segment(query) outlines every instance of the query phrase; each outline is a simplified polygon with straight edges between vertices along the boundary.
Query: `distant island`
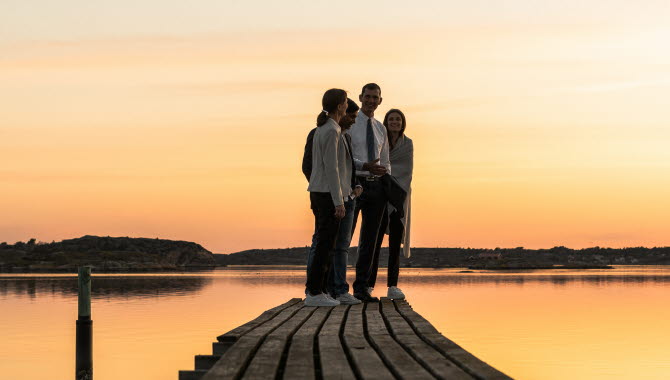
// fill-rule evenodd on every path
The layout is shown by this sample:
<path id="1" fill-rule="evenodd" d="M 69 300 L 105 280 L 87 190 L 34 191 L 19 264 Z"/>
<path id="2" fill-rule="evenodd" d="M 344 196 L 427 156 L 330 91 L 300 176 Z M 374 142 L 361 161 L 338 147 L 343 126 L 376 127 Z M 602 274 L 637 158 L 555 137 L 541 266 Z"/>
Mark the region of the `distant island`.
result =
<path id="1" fill-rule="evenodd" d="M 529 269 L 587 269 L 608 268 L 612 265 L 670 265 L 670 247 L 660 247 L 650 248 L 640 247 L 619 249 L 595 247 L 576 250 L 560 246 L 548 249 L 502 248 L 489 249 L 469 248 L 412 248 L 412 254 L 410 258 L 401 257 L 400 262 L 401 267 L 429 268 L 460 268 L 502 270 Z M 309 247 L 272 249 L 256 249 L 227 254 L 214 254 L 216 261 L 219 265 L 304 265 Z M 382 248 L 380 255 L 380 266 L 385 267 L 388 261 L 388 249 Z M 350 247 L 348 263 L 355 264 L 357 257 L 357 247 Z"/>
<path id="2" fill-rule="evenodd" d="M 97 272 L 124 271 L 143 271 L 182 270 L 194 268 L 212 268 L 217 265 L 212 253 L 198 244 L 192 242 L 161 239 L 118 237 L 103 237 L 88 235 L 78 238 L 49 243 L 37 243 L 34 238 L 26 242 L 18 242 L 14 244 L 0 243 L 0 271 L 7 272 L 43 271 L 48 272 L 75 272 L 77 266 L 92 265 Z"/>
<path id="3" fill-rule="evenodd" d="M 276 249 L 254 249 L 228 254 L 214 254 L 195 242 L 160 239 L 119 237 L 104 237 L 87 235 L 82 237 L 49 243 L 38 242 L 34 239 L 13 244 L 0 243 L 0 272 L 75 272 L 77 266 L 92 265 L 97 272 L 131 271 L 152 271 L 209 269 L 219 266 L 305 266 L 308 247 Z M 608 268 L 612 265 L 670 265 L 670 247 L 657 247 L 651 248 L 639 247 L 618 249 L 595 247 L 576 250 L 560 246 L 548 249 L 502 248 L 489 249 L 467 248 L 413 248 L 411 258 L 401 257 L 401 268 L 466 268 L 476 270 L 572 269 Z M 357 259 L 357 247 L 351 247 L 349 253 L 349 264 L 354 265 Z M 388 261 L 388 249 L 382 248 L 380 266 L 384 267 Z"/>

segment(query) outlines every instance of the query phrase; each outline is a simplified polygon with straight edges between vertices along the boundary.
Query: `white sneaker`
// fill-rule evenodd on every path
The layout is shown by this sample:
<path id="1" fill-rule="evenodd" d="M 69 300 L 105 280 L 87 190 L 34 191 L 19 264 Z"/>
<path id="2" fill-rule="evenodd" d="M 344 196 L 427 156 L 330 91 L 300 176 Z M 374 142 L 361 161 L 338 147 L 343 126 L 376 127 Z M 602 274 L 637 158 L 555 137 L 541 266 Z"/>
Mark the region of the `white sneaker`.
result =
<path id="1" fill-rule="evenodd" d="M 356 298 L 352 295 L 349 293 L 343 293 L 345 294 L 338 295 L 336 299 L 338 301 L 343 305 L 351 305 L 360 304 L 362 301 Z"/>
<path id="2" fill-rule="evenodd" d="M 340 302 L 331 298 L 326 297 L 326 295 L 322 293 L 315 295 L 307 295 L 305 299 L 305 306 L 320 307 L 331 307 L 336 306 L 340 304 Z"/>
<path id="3" fill-rule="evenodd" d="M 401 289 L 400 289 L 395 286 L 392 286 L 388 288 L 387 298 L 400 300 L 405 299 L 405 296 Z"/>
<path id="4" fill-rule="evenodd" d="M 367 293 L 371 295 L 374 289 L 374 287 L 367 287 L 366 290 L 367 288 Z"/>

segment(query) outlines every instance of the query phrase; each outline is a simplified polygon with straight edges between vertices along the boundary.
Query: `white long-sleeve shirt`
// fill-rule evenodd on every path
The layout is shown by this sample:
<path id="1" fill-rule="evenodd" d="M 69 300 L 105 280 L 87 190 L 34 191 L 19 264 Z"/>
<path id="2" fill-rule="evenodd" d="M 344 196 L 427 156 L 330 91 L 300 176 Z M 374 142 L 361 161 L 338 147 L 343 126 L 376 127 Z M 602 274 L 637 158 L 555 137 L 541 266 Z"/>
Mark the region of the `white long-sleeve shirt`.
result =
<path id="1" fill-rule="evenodd" d="M 369 117 L 362 112 L 359 112 L 354 124 L 347 132 L 351 137 L 353 148 L 353 154 L 356 167 L 356 175 L 361 176 L 371 176 L 370 172 L 361 170 L 364 163 L 368 162 L 368 154 L 366 138 L 367 134 L 367 125 Z M 380 159 L 379 164 L 386 167 L 388 173 L 391 174 L 391 166 L 389 158 L 389 145 L 385 126 L 380 122 L 374 118 L 371 119 L 375 142 L 376 151 L 375 157 Z"/>

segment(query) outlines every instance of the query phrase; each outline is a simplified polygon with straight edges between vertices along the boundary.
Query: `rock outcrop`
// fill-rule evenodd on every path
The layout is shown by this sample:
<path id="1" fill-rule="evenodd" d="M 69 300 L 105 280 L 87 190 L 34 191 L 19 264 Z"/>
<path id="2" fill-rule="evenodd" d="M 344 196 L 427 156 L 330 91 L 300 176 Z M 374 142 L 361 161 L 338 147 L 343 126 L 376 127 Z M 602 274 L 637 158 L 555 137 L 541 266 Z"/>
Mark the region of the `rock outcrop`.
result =
<path id="1" fill-rule="evenodd" d="M 0 244 L 0 270 L 7 271 L 22 270 L 43 271 L 58 270 L 69 271 L 81 265 L 92 265 L 96 271 L 169 270 L 209 267 L 215 267 L 216 263 L 211 252 L 205 249 L 201 245 L 191 242 L 160 239 L 120 237 L 102 237 L 87 235 L 80 238 L 64 240 L 60 242 L 44 243 L 37 243 L 32 239 L 26 243 L 21 242 L 11 245 L 4 243 Z"/>

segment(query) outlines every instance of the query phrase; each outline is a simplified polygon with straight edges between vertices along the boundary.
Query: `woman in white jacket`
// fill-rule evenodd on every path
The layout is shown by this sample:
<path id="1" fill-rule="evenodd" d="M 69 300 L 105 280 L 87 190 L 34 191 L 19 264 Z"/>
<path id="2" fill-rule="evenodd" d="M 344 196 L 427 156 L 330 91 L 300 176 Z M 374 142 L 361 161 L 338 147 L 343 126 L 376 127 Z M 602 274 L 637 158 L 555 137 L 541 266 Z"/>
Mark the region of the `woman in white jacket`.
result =
<path id="1" fill-rule="evenodd" d="M 330 89 L 324 93 L 322 100 L 323 111 L 317 116 L 317 128 L 314 135 L 312 151 L 312 171 L 309 182 L 309 187 L 311 208 L 315 217 L 315 232 L 316 240 L 314 256 L 307 271 L 307 292 L 305 302 L 305 306 L 338 306 L 340 302 L 332 298 L 325 292 L 328 272 L 332 263 L 332 255 L 340 221 L 345 215 L 344 199 L 351 194 L 352 161 L 347 158 L 347 146 L 341 135 L 341 129 L 338 123 L 345 114 L 348 104 L 346 91 L 339 89 Z"/>
<path id="2" fill-rule="evenodd" d="M 398 109 L 391 109 L 386 113 L 383 123 L 387 129 L 390 149 L 389 156 L 393 175 L 401 186 L 407 193 L 404 209 L 404 215 L 401 219 L 396 210 L 389 204 L 383 218 L 379 231 L 385 231 L 389 236 L 389 247 L 388 278 L 387 282 L 388 288 L 387 297 L 394 299 L 404 299 L 406 295 L 397 287 L 399 274 L 399 260 L 401 252 L 407 259 L 410 255 L 411 186 L 413 174 L 413 141 L 405 135 L 406 121 L 405 115 Z M 384 235 L 380 234 L 379 240 L 382 240 Z M 378 246 L 381 246 L 381 241 L 378 241 Z"/>

